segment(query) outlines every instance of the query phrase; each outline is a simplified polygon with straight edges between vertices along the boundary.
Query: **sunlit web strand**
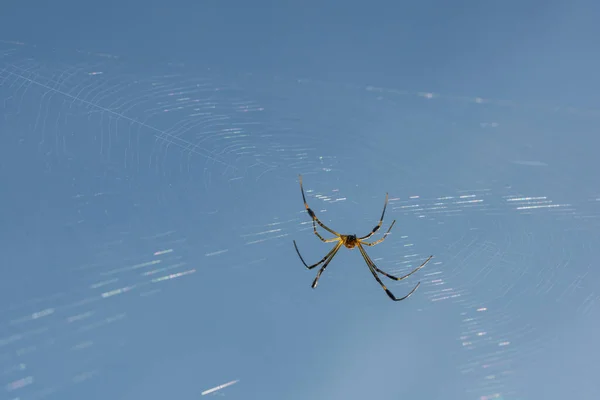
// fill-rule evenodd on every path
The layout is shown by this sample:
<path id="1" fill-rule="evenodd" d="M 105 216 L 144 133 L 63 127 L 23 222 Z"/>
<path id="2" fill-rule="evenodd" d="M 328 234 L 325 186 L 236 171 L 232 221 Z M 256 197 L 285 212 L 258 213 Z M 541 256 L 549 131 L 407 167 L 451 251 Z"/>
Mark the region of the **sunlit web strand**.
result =
<path id="1" fill-rule="evenodd" d="M 158 139 L 177 146 L 184 150 L 197 154 L 205 158 L 223 165 L 236 171 L 237 167 L 223 160 L 215 154 L 192 143 L 186 140 L 138 120 L 117 112 L 84 99 L 79 98 L 73 95 L 56 88 L 53 88 L 46 84 L 30 78 L 21 74 L 10 71 L 6 71 L 8 74 L 31 83 L 40 87 L 59 94 L 72 100 L 115 116 L 151 130 L 155 132 L 154 136 Z M 20 68 L 12 64 L 7 64 L 16 69 Z"/>

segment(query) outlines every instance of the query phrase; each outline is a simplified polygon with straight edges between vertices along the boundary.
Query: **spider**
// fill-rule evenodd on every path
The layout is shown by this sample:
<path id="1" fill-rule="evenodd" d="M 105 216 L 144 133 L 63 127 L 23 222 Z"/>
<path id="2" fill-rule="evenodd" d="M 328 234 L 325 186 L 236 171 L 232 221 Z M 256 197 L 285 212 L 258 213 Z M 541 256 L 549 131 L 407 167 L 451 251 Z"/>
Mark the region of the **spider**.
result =
<path id="1" fill-rule="evenodd" d="M 307 265 L 299 251 L 295 240 L 293 240 L 296 251 L 302 262 L 307 269 L 312 269 L 323 263 L 312 284 L 312 288 L 316 288 L 319 278 L 329 264 L 342 246 L 352 249 L 357 247 L 373 276 L 390 298 L 394 301 L 399 301 L 404 300 L 411 296 L 419 286 L 420 282 L 406 295 L 400 298 L 396 298 L 392 292 L 385 286 L 377 274 L 378 272 L 393 280 L 400 281 L 410 276 L 422 268 L 432 259 L 433 255 L 426 259 L 422 264 L 406 275 L 399 277 L 394 276 L 383 271 L 377 267 L 366 252 L 363 246 L 374 246 L 384 241 L 394 225 L 396 221 L 394 220 L 387 231 L 382 238 L 372 242 L 365 241 L 377 232 L 382 225 L 388 201 L 388 196 L 387 192 L 382 214 L 378 224 L 374 227 L 370 233 L 362 237 L 357 237 L 355 234 L 347 235 L 340 234 L 328 227 L 319 220 L 311 208 L 307 205 L 302 183 L 302 176 L 299 175 L 300 186 L 305 207 L 309 215 L 313 221 L 313 230 L 316 236 L 322 241 L 326 243 L 331 243 L 336 242 L 335 246 L 318 262 L 311 265 Z M 334 238 L 328 239 L 321 236 L 317 231 L 316 224 L 320 225 L 321 227 L 335 236 Z"/>

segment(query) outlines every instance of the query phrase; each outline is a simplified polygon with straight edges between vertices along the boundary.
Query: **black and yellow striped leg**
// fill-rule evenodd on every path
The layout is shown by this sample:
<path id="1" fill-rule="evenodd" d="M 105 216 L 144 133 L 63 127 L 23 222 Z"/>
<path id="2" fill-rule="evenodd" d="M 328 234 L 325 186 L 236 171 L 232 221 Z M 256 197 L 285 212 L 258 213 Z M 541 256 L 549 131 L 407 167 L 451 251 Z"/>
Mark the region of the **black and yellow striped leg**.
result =
<path id="1" fill-rule="evenodd" d="M 314 280 L 312 286 L 313 289 L 316 288 L 319 279 L 321 275 L 332 260 L 338 251 L 341 247 L 343 243 L 343 242 L 340 241 L 334 248 L 331 253 L 331 254 L 327 260 L 318 272 L 317 275 Z"/>
<path id="2" fill-rule="evenodd" d="M 374 246 L 384 241 L 390 232 L 394 225 L 396 221 L 397 220 L 394 220 L 382 238 L 379 239 L 374 242 L 367 242 L 362 240 L 365 238 L 359 238 L 362 244 L 369 246 Z M 367 237 L 369 236 L 371 235 L 367 235 Z"/>
<path id="3" fill-rule="evenodd" d="M 411 296 L 417 289 L 420 285 L 419 281 L 416 286 L 406 295 L 400 298 L 396 298 L 392 292 L 385 286 L 377 274 L 376 270 L 380 272 L 389 277 L 393 277 L 392 276 L 378 269 L 367 254 L 365 250 L 359 245 L 359 249 L 369 269 L 376 280 L 380 285 L 389 297 L 394 301 L 399 301 L 404 300 Z"/>
<path id="4" fill-rule="evenodd" d="M 407 274 L 400 277 L 397 277 L 386 272 L 378 268 L 370 257 L 366 252 L 363 247 L 359 243 L 359 249 L 364 258 L 369 261 L 376 271 L 380 273 L 393 280 L 400 281 L 405 279 L 421 269 L 432 259 L 432 255 L 427 258 L 423 263 L 413 270 Z"/>
<path id="5" fill-rule="evenodd" d="M 336 232 L 321 222 L 316 216 L 312 209 L 308 206 L 303 188 L 302 180 L 302 176 L 300 174 L 299 176 L 299 180 L 304 204 L 307 211 L 310 217 L 324 229 L 338 237 L 341 236 Z M 317 233 L 317 236 L 321 237 Z M 315 232 L 316 234 L 316 230 L 315 228 Z"/>
<path id="6" fill-rule="evenodd" d="M 294 245 L 297 253 L 302 262 L 305 266 L 308 269 L 312 269 L 324 262 L 331 256 L 333 252 L 341 246 L 341 242 L 339 243 L 335 246 L 328 252 L 326 256 L 325 256 L 318 262 L 309 266 L 304 260 L 300 253 L 295 241 L 294 239 Z"/>
<path id="7" fill-rule="evenodd" d="M 323 237 L 317 232 L 316 227 L 315 220 L 313 220 L 313 230 L 315 235 L 322 241 L 326 243 L 329 243 L 334 242 L 340 240 L 338 235 L 336 237 L 329 239 L 327 239 Z"/>
<path id="8" fill-rule="evenodd" d="M 379 222 L 372 230 L 369 234 L 363 237 L 359 238 L 359 240 L 367 239 L 377 232 L 380 228 L 383 222 L 384 217 L 386 209 L 388 202 L 388 193 L 386 193 L 386 196 L 383 211 Z M 387 231 L 391 230 L 391 228 Z M 392 225 L 393 227 L 393 222 Z"/>

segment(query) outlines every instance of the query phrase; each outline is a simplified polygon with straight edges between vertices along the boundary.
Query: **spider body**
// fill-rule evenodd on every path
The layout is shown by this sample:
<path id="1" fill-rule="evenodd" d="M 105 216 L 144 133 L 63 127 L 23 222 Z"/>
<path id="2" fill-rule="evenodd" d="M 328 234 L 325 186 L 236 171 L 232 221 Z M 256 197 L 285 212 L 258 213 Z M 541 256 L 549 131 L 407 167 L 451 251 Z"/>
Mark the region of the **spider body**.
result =
<path id="1" fill-rule="evenodd" d="M 396 298 L 388 288 L 383 283 L 377 274 L 377 272 L 393 280 L 400 281 L 410 276 L 425 266 L 431 260 L 433 256 L 428 257 L 421 265 L 409 273 L 401 277 L 397 277 L 387 273 L 378 268 L 366 252 L 363 246 L 374 246 L 384 241 L 394 225 L 396 221 L 394 220 L 382 238 L 372 242 L 365 241 L 375 234 L 382 225 L 388 201 L 388 195 L 387 193 L 384 206 L 379 223 L 375 226 L 369 234 L 359 237 L 353 234 L 349 235 L 340 234 L 325 225 L 319 220 L 314 212 L 307 204 L 302 183 L 302 177 L 300 174 L 299 178 L 300 186 L 304 204 L 307 212 L 313 221 L 313 230 L 315 235 L 322 241 L 326 243 L 336 243 L 334 247 L 317 263 L 310 265 L 306 264 L 298 249 L 295 240 L 293 241 L 297 254 L 306 268 L 311 269 L 323 264 L 319 270 L 316 277 L 313 282 L 312 287 L 316 288 L 320 276 L 332 260 L 342 246 L 351 249 L 358 248 L 372 275 L 381 286 L 390 298 L 395 301 L 401 301 L 411 296 L 419 286 L 420 282 L 406 295 L 400 298 Z M 336 237 L 328 239 L 322 237 L 317 231 L 316 224 Z"/>
<path id="2" fill-rule="evenodd" d="M 346 248 L 351 249 L 355 248 L 358 244 L 358 239 L 356 235 L 340 235 L 340 239 L 341 239 L 343 244 Z"/>

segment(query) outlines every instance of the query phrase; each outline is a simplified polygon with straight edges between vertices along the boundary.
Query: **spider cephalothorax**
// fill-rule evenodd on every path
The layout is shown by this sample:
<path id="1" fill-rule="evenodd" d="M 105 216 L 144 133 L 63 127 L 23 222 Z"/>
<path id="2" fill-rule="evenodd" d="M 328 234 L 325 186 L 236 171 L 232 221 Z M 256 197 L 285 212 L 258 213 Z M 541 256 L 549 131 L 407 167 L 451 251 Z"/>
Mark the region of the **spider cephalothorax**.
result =
<path id="1" fill-rule="evenodd" d="M 422 268 L 431 260 L 433 256 L 428 257 L 421 265 L 409 273 L 401 277 L 397 277 L 387 273 L 378 268 L 370 258 L 363 247 L 363 245 L 370 246 L 374 246 L 384 241 L 387 236 L 390 232 L 396 221 L 394 220 L 387 231 L 382 238 L 373 242 L 367 242 L 366 240 L 376 233 L 382 225 L 388 201 L 388 194 L 386 194 L 386 198 L 382 214 L 379 223 L 374 227 L 370 233 L 362 237 L 358 237 L 355 235 L 342 235 L 331 229 L 321 222 L 307 204 L 302 183 L 302 177 L 300 174 L 299 178 L 302 195 L 306 210 L 313 221 L 313 230 L 316 236 L 322 241 L 326 243 L 331 243 L 336 242 L 336 245 L 318 262 L 312 265 L 307 265 L 303 259 L 294 240 L 294 246 L 303 264 L 309 269 L 311 269 L 323 264 L 311 286 L 315 288 L 321 275 L 331 261 L 340 249 L 342 245 L 350 249 L 357 247 L 374 277 L 392 300 L 397 301 L 403 300 L 412 295 L 419 286 L 420 282 L 406 295 L 400 298 L 396 298 L 380 279 L 376 272 L 378 272 L 393 280 L 400 281 L 408 277 Z M 316 230 L 316 223 L 336 237 L 329 239 L 323 238 Z"/>
<path id="2" fill-rule="evenodd" d="M 359 243 L 358 239 L 356 235 L 340 235 L 340 239 L 342 240 L 344 246 L 348 248 L 348 249 L 352 249 L 357 246 L 358 242 Z"/>

